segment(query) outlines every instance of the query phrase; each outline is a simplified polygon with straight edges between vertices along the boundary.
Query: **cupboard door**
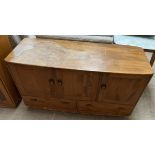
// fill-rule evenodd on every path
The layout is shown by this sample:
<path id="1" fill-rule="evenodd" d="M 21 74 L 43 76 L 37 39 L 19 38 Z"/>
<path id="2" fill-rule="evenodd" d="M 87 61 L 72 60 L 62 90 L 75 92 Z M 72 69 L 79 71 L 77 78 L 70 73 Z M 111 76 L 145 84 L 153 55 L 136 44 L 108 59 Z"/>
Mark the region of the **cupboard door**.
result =
<path id="1" fill-rule="evenodd" d="M 145 78 L 144 80 L 143 77 L 139 76 L 121 75 L 114 75 L 110 74 L 108 75 L 103 75 L 102 78 L 100 86 L 99 96 L 98 97 L 98 101 L 108 101 L 113 103 L 128 104 L 135 104 L 136 100 L 137 101 L 141 94 L 147 82 Z"/>
<path id="2" fill-rule="evenodd" d="M 14 73 L 14 78 L 20 91 L 22 94 L 23 95 L 28 95 L 42 97 L 55 97 L 56 95 L 55 77 L 55 70 L 53 69 L 43 68 L 27 66 L 20 66 L 16 65 L 14 69 L 15 69 L 13 73 Z"/>
<path id="3" fill-rule="evenodd" d="M 60 97 L 68 99 L 86 100 L 95 100 L 97 93 L 99 82 L 99 73 L 87 72 L 82 71 L 64 70 L 58 70 L 56 71 L 57 87 L 57 96 Z"/>
<path id="4" fill-rule="evenodd" d="M 11 105 L 9 106 L 12 107 L 15 105 L 12 105 L 12 102 L 3 84 L 1 80 L 0 83 L 0 106 L 4 106 L 3 107 Z"/>

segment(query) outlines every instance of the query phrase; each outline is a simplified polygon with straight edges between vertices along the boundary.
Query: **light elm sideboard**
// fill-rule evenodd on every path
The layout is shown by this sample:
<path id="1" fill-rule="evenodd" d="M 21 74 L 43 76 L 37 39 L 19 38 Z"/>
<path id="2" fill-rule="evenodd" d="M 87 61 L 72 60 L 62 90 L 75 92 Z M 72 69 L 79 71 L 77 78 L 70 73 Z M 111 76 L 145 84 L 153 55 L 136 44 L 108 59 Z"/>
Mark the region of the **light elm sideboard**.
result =
<path id="1" fill-rule="evenodd" d="M 5 60 L 8 65 L 13 78 L 23 98 L 25 104 L 33 108 L 39 108 L 43 109 L 63 111 L 87 114 L 118 116 L 123 116 L 130 115 L 143 92 L 153 74 L 152 69 L 142 49 L 137 47 L 135 47 L 97 43 L 92 43 L 76 41 L 42 39 L 33 39 L 27 38 L 22 41 L 8 56 Z"/>

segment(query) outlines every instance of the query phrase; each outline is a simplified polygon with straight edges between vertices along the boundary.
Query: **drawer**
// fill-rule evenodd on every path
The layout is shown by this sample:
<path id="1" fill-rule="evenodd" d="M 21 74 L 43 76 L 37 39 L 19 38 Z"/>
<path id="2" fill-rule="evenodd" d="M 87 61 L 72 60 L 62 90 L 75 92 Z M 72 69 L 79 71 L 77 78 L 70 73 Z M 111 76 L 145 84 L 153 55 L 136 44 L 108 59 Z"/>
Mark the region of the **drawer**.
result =
<path id="1" fill-rule="evenodd" d="M 33 108 L 45 109 L 50 110 L 66 111 L 67 112 L 77 112 L 76 104 L 75 101 L 70 100 L 58 99 L 44 99 L 36 97 L 27 96 L 23 96 L 24 103 L 29 106 Z"/>
<path id="2" fill-rule="evenodd" d="M 133 106 L 123 105 L 116 104 L 106 103 L 93 102 L 83 101 L 79 101 L 77 105 L 78 109 L 79 112 L 83 114 L 90 114 L 99 115 L 120 116 L 125 116 L 130 115 L 134 107 Z"/>

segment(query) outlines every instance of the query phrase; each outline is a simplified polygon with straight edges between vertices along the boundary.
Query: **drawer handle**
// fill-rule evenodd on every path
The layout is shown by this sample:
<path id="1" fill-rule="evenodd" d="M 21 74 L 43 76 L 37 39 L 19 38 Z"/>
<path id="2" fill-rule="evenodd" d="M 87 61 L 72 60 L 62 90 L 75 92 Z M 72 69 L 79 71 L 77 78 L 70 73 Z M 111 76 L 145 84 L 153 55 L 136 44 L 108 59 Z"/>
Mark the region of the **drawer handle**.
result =
<path id="1" fill-rule="evenodd" d="M 101 84 L 101 88 L 106 89 L 107 87 L 107 85 L 105 84 Z"/>
<path id="2" fill-rule="evenodd" d="M 69 102 L 65 101 L 61 101 L 62 104 L 69 104 Z"/>
<path id="3" fill-rule="evenodd" d="M 93 105 L 91 104 L 86 104 L 86 106 L 91 107 Z"/>
<path id="4" fill-rule="evenodd" d="M 33 98 L 29 100 L 33 101 L 37 101 L 37 99 L 35 98 Z"/>
<path id="5" fill-rule="evenodd" d="M 50 79 L 49 81 L 50 85 L 54 85 L 55 83 L 54 79 Z"/>
<path id="6" fill-rule="evenodd" d="M 58 85 L 61 86 L 62 86 L 63 82 L 62 84 L 62 80 L 57 80 Z"/>
<path id="7" fill-rule="evenodd" d="M 118 109 L 119 111 L 123 111 L 126 110 L 122 107 L 119 107 Z"/>

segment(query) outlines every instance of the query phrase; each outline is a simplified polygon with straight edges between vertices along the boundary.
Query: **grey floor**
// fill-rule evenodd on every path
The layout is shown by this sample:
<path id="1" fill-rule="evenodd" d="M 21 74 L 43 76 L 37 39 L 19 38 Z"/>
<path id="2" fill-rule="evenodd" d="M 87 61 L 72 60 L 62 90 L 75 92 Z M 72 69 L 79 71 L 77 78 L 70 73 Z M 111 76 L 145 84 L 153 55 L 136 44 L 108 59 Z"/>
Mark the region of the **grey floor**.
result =
<path id="1" fill-rule="evenodd" d="M 43 110 L 37 110 L 29 108 L 23 103 L 23 100 L 21 103 L 16 109 L 12 109 L 0 108 L 0 119 L 3 120 L 110 120 L 117 119 L 122 120 L 120 119 L 134 120 L 154 120 L 155 118 L 155 75 L 154 75 L 144 92 L 136 106 L 132 114 L 128 117 L 121 118 L 119 117 L 108 117 L 98 116 L 84 115 L 68 113 L 51 111 Z M 155 63 L 154 65 L 154 72 L 155 70 Z M 149 55 L 146 56 L 150 57 Z"/>

